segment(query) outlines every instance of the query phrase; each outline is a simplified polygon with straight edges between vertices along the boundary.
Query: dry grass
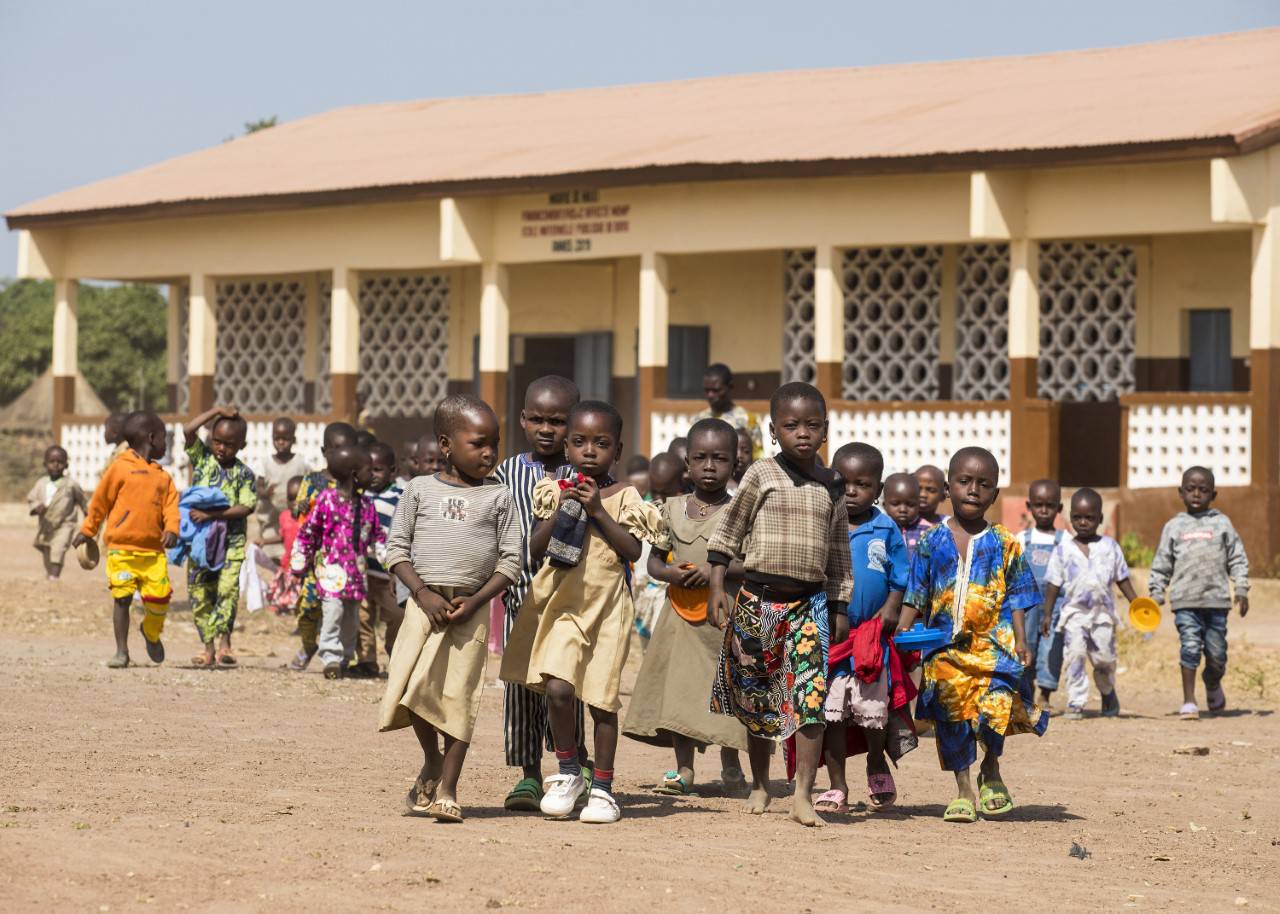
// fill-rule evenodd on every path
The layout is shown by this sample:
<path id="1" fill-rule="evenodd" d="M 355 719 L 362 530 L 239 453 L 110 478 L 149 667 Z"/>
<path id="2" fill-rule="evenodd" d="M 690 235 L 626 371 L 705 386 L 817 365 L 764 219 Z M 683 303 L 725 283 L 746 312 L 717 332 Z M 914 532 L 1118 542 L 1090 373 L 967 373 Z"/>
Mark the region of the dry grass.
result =
<path id="1" fill-rule="evenodd" d="M 1228 667 L 1224 685 L 1229 695 L 1270 704 L 1275 701 L 1277 686 L 1280 682 L 1280 652 L 1255 646 L 1245 637 L 1231 640 Z M 1124 628 L 1117 633 L 1117 649 L 1121 666 L 1126 668 L 1129 681 L 1176 683 L 1179 663 L 1176 647 L 1172 648 L 1167 639 L 1144 636 L 1132 629 Z"/>

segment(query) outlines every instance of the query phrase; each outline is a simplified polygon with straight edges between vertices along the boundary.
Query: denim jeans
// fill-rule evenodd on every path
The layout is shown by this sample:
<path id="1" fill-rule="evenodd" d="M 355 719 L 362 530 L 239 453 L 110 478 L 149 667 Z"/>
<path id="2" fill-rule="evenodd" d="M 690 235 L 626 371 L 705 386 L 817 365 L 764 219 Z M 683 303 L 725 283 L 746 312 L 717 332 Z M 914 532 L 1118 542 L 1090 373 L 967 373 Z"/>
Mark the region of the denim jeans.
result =
<path id="1" fill-rule="evenodd" d="M 1198 669 L 1202 655 L 1205 663 L 1202 676 L 1206 689 L 1212 691 L 1219 689 L 1227 664 L 1227 629 L 1228 609 L 1180 609 L 1175 611 L 1175 621 L 1180 640 L 1180 663 L 1182 667 L 1193 670 Z"/>
<path id="2" fill-rule="evenodd" d="M 1057 613 L 1051 621 L 1050 634 L 1041 638 L 1040 629 L 1043 607 L 1039 605 L 1027 611 L 1025 618 L 1025 630 L 1027 646 L 1034 659 L 1034 664 L 1023 672 L 1023 692 L 1030 697 L 1034 685 L 1052 691 L 1058 689 L 1063 659 L 1063 636 L 1057 630 Z"/>

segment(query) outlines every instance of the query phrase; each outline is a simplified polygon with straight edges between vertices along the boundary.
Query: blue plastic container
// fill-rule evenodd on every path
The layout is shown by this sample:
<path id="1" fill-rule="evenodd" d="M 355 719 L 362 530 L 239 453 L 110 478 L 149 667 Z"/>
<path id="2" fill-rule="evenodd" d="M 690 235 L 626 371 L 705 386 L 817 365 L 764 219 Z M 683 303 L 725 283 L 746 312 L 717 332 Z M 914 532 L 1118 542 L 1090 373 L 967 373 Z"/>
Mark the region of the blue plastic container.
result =
<path id="1" fill-rule="evenodd" d="M 925 654 L 931 653 L 948 645 L 950 640 L 944 631 L 925 627 L 922 623 L 917 623 L 907 631 L 897 633 L 894 638 L 894 642 L 899 649 L 911 651 L 920 651 Z"/>

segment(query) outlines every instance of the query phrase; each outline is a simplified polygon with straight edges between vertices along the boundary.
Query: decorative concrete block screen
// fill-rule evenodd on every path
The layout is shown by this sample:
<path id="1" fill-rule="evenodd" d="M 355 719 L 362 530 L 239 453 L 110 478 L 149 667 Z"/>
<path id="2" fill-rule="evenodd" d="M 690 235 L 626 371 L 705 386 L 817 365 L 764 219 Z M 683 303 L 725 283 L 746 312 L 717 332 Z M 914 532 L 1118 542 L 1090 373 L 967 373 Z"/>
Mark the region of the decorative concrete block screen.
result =
<path id="1" fill-rule="evenodd" d="M 816 376 L 816 359 L 814 345 L 814 320 L 815 302 L 814 293 L 815 251 L 809 249 L 785 251 L 783 354 L 781 377 L 784 383 L 795 381 L 814 383 Z"/>
<path id="2" fill-rule="evenodd" d="M 1046 399 L 1078 401 L 1112 400 L 1134 390 L 1137 257 L 1133 248 L 1114 243 L 1054 242 L 1041 244 L 1039 258 L 1040 329 L 1039 394 Z"/>
<path id="3" fill-rule="evenodd" d="M 331 366 L 330 361 L 332 280 L 326 276 L 317 282 L 317 356 L 316 379 L 314 398 L 316 412 L 321 415 L 328 414 L 331 408 Z"/>
<path id="4" fill-rule="evenodd" d="M 179 359 L 175 409 L 180 414 L 187 414 L 189 406 L 189 299 L 189 286 L 181 285 L 178 306 Z"/>
<path id="5" fill-rule="evenodd" d="M 1182 473 L 1187 466 L 1202 465 L 1214 471 L 1217 486 L 1248 486 L 1251 482 L 1251 407 L 1246 404 L 1218 405 L 1176 405 L 1132 404 L 1128 412 L 1128 462 L 1127 485 L 1132 488 L 1173 487 L 1180 485 Z"/>
<path id="6" fill-rule="evenodd" d="M 939 246 L 900 248 L 863 248 L 844 251 L 840 276 L 844 296 L 845 334 L 842 393 L 844 399 L 871 401 L 936 399 L 938 394 L 939 320 L 942 252 Z"/>
<path id="7" fill-rule="evenodd" d="M 448 378 L 448 341 L 449 283 L 445 274 L 415 274 L 411 275 L 370 275 L 360 277 L 360 361 L 359 392 L 362 407 L 372 416 L 406 416 L 429 415 L 446 394 Z"/>
<path id="8" fill-rule="evenodd" d="M 830 413 L 830 453 L 849 442 L 860 441 L 876 446 L 884 454 L 886 475 L 895 472 L 912 472 L 925 463 L 945 468 L 954 452 L 965 446 L 983 446 L 995 454 L 1000 466 L 1000 485 L 1007 485 L 1009 480 L 1010 442 L 1010 415 L 1007 409 L 998 408 L 976 411 L 965 411 L 944 409 L 862 410 L 837 408 Z"/>
<path id="9" fill-rule="evenodd" d="M 239 280 L 217 284 L 217 315 L 216 368 L 214 388 L 216 402 L 234 405 L 245 413 L 289 414 L 302 412 L 305 408 L 304 357 L 305 287 L 301 282 L 280 280 Z"/>
<path id="10" fill-rule="evenodd" d="M 1010 279 L 1009 247 L 1001 244 L 962 245 L 958 251 L 957 268 L 954 376 L 953 380 L 954 398 L 961 400 L 989 401 L 1007 399 L 1009 391 L 1008 332 L 1008 298 Z"/>

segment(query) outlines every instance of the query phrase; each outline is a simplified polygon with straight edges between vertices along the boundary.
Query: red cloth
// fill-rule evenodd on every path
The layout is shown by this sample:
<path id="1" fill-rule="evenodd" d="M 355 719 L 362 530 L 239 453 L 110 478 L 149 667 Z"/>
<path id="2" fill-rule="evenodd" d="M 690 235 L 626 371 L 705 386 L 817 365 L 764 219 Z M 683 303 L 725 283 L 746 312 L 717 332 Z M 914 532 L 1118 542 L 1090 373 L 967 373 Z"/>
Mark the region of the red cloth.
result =
<path id="1" fill-rule="evenodd" d="M 861 681 L 867 683 L 875 682 L 880 676 L 883 669 L 885 652 L 881 637 L 882 631 L 882 619 L 878 616 L 874 616 L 858 626 L 848 640 L 852 645 L 854 675 Z"/>
<path id="2" fill-rule="evenodd" d="M 282 566 L 288 567 L 292 549 L 301 525 L 299 521 L 295 518 L 290 510 L 285 510 L 280 513 L 278 520 L 278 526 L 282 537 L 283 553 Z"/>

